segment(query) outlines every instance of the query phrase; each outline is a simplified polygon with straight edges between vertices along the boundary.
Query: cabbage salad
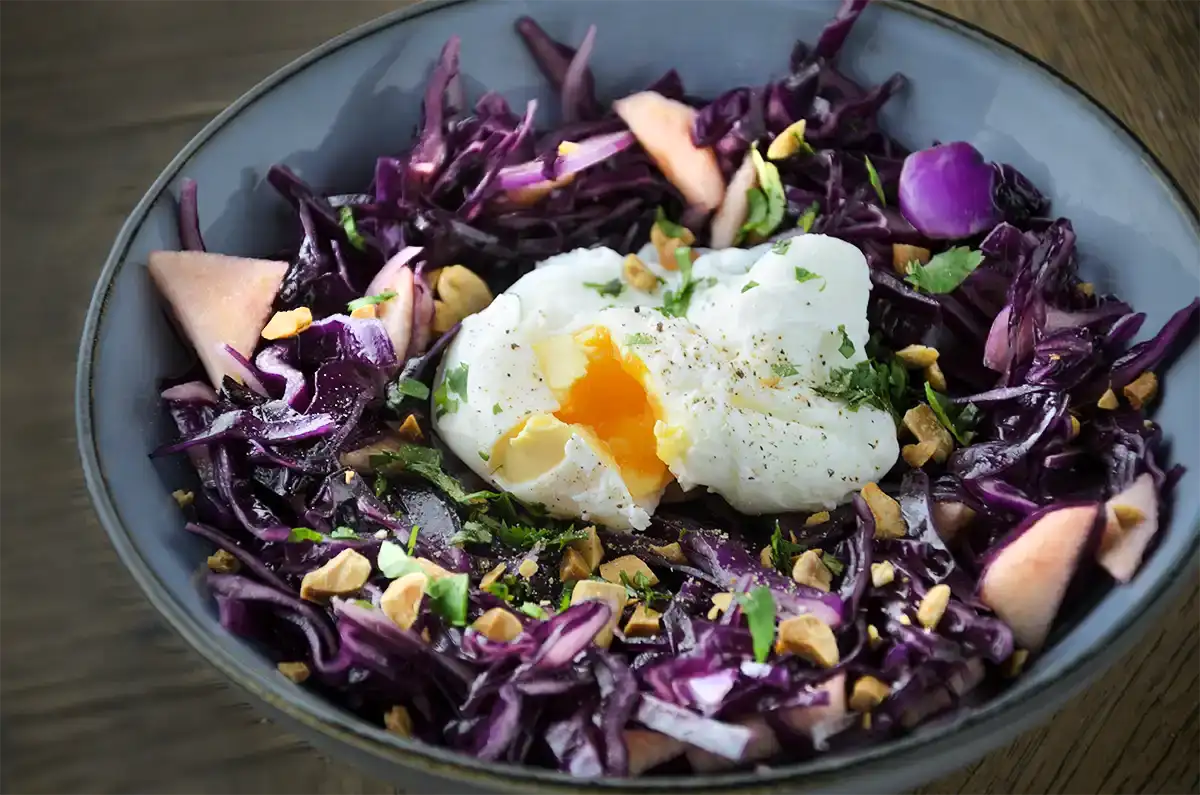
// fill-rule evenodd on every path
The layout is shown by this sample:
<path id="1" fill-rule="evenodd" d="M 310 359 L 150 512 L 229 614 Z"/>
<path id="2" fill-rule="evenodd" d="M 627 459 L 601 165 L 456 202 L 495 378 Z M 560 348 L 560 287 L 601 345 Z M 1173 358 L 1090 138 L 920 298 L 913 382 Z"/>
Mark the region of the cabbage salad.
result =
<path id="1" fill-rule="evenodd" d="M 1146 316 L 1078 277 L 1075 232 L 1025 176 L 959 141 L 909 152 L 878 126 L 879 108 L 906 87 L 902 74 L 866 89 L 839 72 L 836 56 L 866 2 L 847 0 L 813 46 L 796 43 L 784 79 L 707 98 L 692 96 L 674 70 L 635 94 L 601 103 L 588 64 L 596 28 L 576 48 L 553 40 L 530 18 L 515 23 L 532 59 L 560 95 L 556 127 L 538 128 L 536 102 L 515 109 L 493 92 L 466 103 L 459 73 L 459 39 L 447 41 L 427 83 L 421 126 L 408 150 L 379 157 L 364 193 L 324 193 L 281 164 L 267 175 L 297 217 L 295 249 L 279 260 L 208 253 L 201 236 L 194 181 L 184 180 L 179 205 L 181 251 L 152 253 L 148 269 L 200 367 L 165 384 L 162 399 L 179 436 L 155 455 L 186 453 L 198 479 L 175 492 L 190 531 L 213 543 L 206 580 L 226 629 L 257 642 L 285 677 L 390 732 L 488 760 L 551 767 L 579 777 L 696 773 L 790 762 L 889 739 L 942 712 L 979 705 L 1036 660 L 1080 599 L 1129 582 L 1152 547 L 1182 469 L 1165 459 L 1162 429 L 1150 418 L 1164 366 L 1194 331 L 1200 300 L 1184 306 L 1153 337 L 1133 344 Z"/>

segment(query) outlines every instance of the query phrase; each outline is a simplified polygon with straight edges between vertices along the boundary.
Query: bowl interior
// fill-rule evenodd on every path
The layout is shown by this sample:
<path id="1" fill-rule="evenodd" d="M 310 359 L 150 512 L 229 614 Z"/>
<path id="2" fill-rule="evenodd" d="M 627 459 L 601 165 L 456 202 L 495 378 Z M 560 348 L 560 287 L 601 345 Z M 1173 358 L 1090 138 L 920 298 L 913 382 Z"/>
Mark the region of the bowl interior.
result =
<path id="1" fill-rule="evenodd" d="M 537 98 L 542 127 L 557 116 L 557 100 L 511 30 L 514 18 L 530 13 L 555 37 L 577 43 L 592 22 L 600 28 L 592 64 L 602 100 L 642 88 L 670 68 L 679 69 L 689 93 L 707 96 L 783 75 L 796 37 L 811 43 L 838 3 L 760 0 L 726 3 L 680 0 L 636 4 L 581 0 L 572 3 L 509 0 L 436 5 L 327 45 L 320 57 L 282 71 L 209 126 L 162 175 L 121 234 L 94 299 L 81 351 L 80 444 L 102 518 L 131 569 L 167 616 L 211 659 L 272 702 L 288 703 L 371 738 L 384 736 L 275 676 L 269 663 L 219 627 L 212 602 L 195 585 L 195 574 L 208 550 L 182 529 L 182 518 L 169 493 L 192 479 L 182 458 L 151 460 L 146 454 L 171 437 L 172 427 L 158 406 L 157 380 L 180 369 L 189 359 L 165 320 L 144 266 L 151 249 L 178 247 L 173 198 L 183 175 L 198 179 L 203 234 L 211 251 L 270 257 L 294 242 L 295 231 L 287 206 L 262 179 L 270 165 L 283 161 L 316 187 L 358 192 L 370 181 L 375 157 L 405 148 L 419 119 L 422 90 L 442 43 L 452 34 L 462 35 L 462 71 L 469 101 L 488 89 L 502 92 L 514 106 Z M 1014 164 L 1054 199 L 1054 212 L 1073 220 L 1085 273 L 1102 290 L 1116 292 L 1149 316 L 1145 328 L 1151 332 L 1200 291 L 1199 238 L 1193 213 L 1140 145 L 1091 102 L 1019 55 L 983 36 L 958 29 L 932 12 L 885 2 L 865 12 L 841 57 L 843 71 L 864 84 L 880 83 L 897 70 L 911 78 L 909 90 L 888 104 L 882 118 L 889 132 L 911 148 L 949 140 L 969 140 L 991 159 Z M 1063 633 L 1021 682 L 988 709 L 994 714 L 1061 676 L 1130 627 L 1196 548 L 1199 492 L 1182 487 L 1176 495 L 1174 517 L 1155 552 L 1133 583 L 1104 595 L 1093 611 Z M 1200 356 L 1194 344 L 1170 371 L 1157 413 L 1170 437 L 1192 439 L 1200 384 Z M 1200 472 L 1200 447 L 1177 443 L 1172 460 Z M 935 724 L 918 730 L 912 742 L 944 730 Z"/>

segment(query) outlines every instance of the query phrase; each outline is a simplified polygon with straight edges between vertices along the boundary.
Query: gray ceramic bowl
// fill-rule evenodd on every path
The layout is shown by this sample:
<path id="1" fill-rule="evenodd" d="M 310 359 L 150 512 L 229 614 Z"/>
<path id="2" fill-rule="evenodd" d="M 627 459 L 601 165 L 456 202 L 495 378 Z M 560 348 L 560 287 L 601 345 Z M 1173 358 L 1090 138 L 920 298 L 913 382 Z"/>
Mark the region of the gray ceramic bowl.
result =
<path id="1" fill-rule="evenodd" d="M 158 406 L 156 381 L 187 359 L 167 325 L 144 268 L 149 250 L 178 247 L 172 199 L 184 174 L 199 180 L 203 234 L 212 251 L 261 256 L 285 247 L 285 206 L 262 181 L 270 164 L 285 162 L 314 185 L 349 192 L 369 182 L 375 156 L 397 149 L 416 125 L 423 83 L 443 41 L 454 33 L 463 37 L 462 69 L 469 93 L 498 89 L 517 105 L 536 95 L 544 108 L 557 106 L 510 26 L 517 15 L 532 14 L 557 38 L 578 42 L 591 22 L 600 26 L 592 64 L 603 98 L 640 88 L 671 66 L 679 69 L 691 93 L 706 95 L 779 76 L 796 36 L 811 42 L 838 5 L 834 0 L 811 2 L 668 0 L 650 3 L 508 1 L 423 3 L 349 32 L 271 76 L 215 119 L 169 165 L 135 209 L 114 245 L 89 309 L 79 357 L 77 412 L 82 461 L 98 513 L 120 555 L 158 610 L 200 653 L 259 700 L 273 716 L 325 750 L 413 791 L 634 789 L 628 781 L 578 782 L 548 771 L 489 764 L 391 736 L 284 680 L 254 649 L 220 629 L 212 602 L 196 588 L 193 575 L 206 550 L 200 541 L 181 530 L 182 517 L 168 493 L 188 477 L 181 462 L 151 461 L 146 455 L 172 433 Z M 899 70 L 912 80 L 911 90 L 888 104 L 883 122 L 902 143 L 919 148 L 935 139 L 971 141 L 993 159 L 1013 163 L 1053 197 L 1055 210 L 1075 222 L 1086 276 L 1149 314 L 1149 329 L 1200 292 L 1200 234 L 1196 214 L 1145 147 L 1116 120 L 1059 75 L 987 34 L 922 7 L 884 1 L 865 12 L 840 60 L 851 77 L 873 85 Z M 968 762 L 1049 714 L 1127 649 L 1196 564 L 1200 489 L 1182 487 L 1160 545 L 1133 583 L 1113 591 L 1068 630 L 1014 687 L 981 709 L 944 718 L 890 744 L 769 772 L 637 781 L 637 790 L 901 790 Z M 1157 414 L 1169 433 L 1194 440 L 1200 353 L 1193 344 L 1171 373 Z M 1195 444 L 1175 444 L 1174 460 L 1200 473 L 1200 451 Z"/>

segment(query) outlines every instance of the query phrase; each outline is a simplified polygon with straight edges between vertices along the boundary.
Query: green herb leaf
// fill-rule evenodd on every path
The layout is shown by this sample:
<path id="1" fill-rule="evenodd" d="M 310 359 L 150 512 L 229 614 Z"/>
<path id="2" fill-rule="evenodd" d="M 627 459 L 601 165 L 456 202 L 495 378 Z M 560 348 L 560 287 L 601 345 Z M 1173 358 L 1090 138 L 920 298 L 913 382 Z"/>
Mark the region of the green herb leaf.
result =
<path id="1" fill-rule="evenodd" d="M 879 197 L 882 206 L 886 207 L 887 203 L 883 187 L 879 176 L 869 157 L 864 156 L 864 160 L 870 183 Z"/>
<path id="2" fill-rule="evenodd" d="M 742 289 L 740 293 L 744 293 L 760 285 L 756 282 L 752 280 L 747 282 Z"/>
<path id="3" fill-rule="evenodd" d="M 506 602 L 511 602 L 512 598 L 507 583 L 497 580 L 483 586 L 482 590 Z"/>
<path id="4" fill-rule="evenodd" d="M 466 625 L 469 583 L 468 575 L 464 573 L 433 580 L 427 585 L 427 594 L 430 600 L 430 608 L 452 625 L 461 627 Z"/>
<path id="5" fill-rule="evenodd" d="M 677 265 L 682 277 L 678 290 L 665 292 L 663 298 L 664 302 L 660 310 L 665 315 L 675 317 L 686 317 L 691 298 L 698 284 L 693 277 L 691 255 L 691 249 L 687 247 L 678 247 L 675 252 Z"/>
<path id="6" fill-rule="evenodd" d="M 740 243 L 744 235 L 751 234 L 760 235 L 758 230 L 766 224 L 768 208 L 768 202 L 765 194 L 758 188 L 749 188 L 747 192 L 747 201 L 748 205 L 747 218 L 739 231 L 736 242 Z"/>
<path id="7" fill-rule="evenodd" d="M 666 237 L 677 239 L 685 239 L 689 232 L 686 228 L 667 219 L 663 209 L 661 206 L 657 208 L 655 224 Z"/>
<path id="8" fill-rule="evenodd" d="M 475 544 L 486 545 L 491 543 L 493 539 L 492 533 L 486 526 L 477 521 L 470 520 L 463 523 L 461 530 L 450 539 L 451 545 L 460 546 L 468 544 Z"/>
<path id="9" fill-rule="evenodd" d="M 395 298 L 397 294 L 391 290 L 386 290 L 380 293 L 361 297 L 352 301 L 347 304 L 348 311 L 352 312 L 363 307 L 367 306 L 380 304 Z"/>
<path id="10" fill-rule="evenodd" d="M 459 406 L 459 398 L 465 402 L 468 379 L 468 366 L 465 362 L 445 372 L 442 382 L 433 393 L 435 408 L 437 417 L 456 412 Z"/>
<path id="11" fill-rule="evenodd" d="M 778 255 L 782 255 L 786 254 L 790 247 L 791 243 L 791 238 L 776 241 L 772 246 L 771 251 Z"/>
<path id="12" fill-rule="evenodd" d="M 790 576 L 792 572 L 794 557 L 804 552 L 808 547 L 803 544 L 795 543 L 783 535 L 779 521 L 775 520 L 775 528 L 770 540 L 770 557 L 773 567 L 781 573 Z"/>
<path id="13" fill-rule="evenodd" d="M 634 333 L 626 336 L 625 343 L 628 346 L 647 345 L 652 344 L 656 341 L 651 335 L 643 333 Z"/>
<path id="14" fill-rule="evenodd" d="M 764 159 L 757 149 L 757 144 L 752 144 L 750 154 L 758 179 L 758 185 L 762 192 L 765 203 L 765 216 L 753 231 L 765 238 L 771 234 L 782 222 L 786 209 L 786 196 L 778 169 L 774 164 Z"/>
<path id="15" fill-rule="evenodd" d="M 302 527 L 295 527 L 290 530 L 288 538 L 288 542 L 293 542 L 310 541 L 316 543 L 321 542 L 325 540 L 325 536 L 318 532 L 310 528 Z"/>
<path id="16" fill-rule="evenodd" d="M 366 250 L 366 245 L 364 239 L 357 229 L 356 223 L 353 214 L 352 206 L 344 205 L 339 208 L 339 219 L 347 237 L 352 246 L 360 250 Z"/>
<path id="17" fill-rule="evenodd" d="M 856 349 L 853 343 L 848 336 L 844 324 L 839 324 L 838 331 L 841 337 L 841 342 L 838 349 L 843 358 L 849 358 L 855 353 Z"/>
<path id="18" fill-rule="evenodd" d="M 502 413 L 503 409 L 499 403 L 495 403 L 492 408 L 493 415 L 497 415 Z"/>
<path id="19" fill-rule="evenodd" d="M 420 400 L 428 399 L 430 395 L 430 390 L 428 386 L 420 381 L 415 379 L 406 377 L 398 380 L 396 383 L 397 390 L 400 394 Z"/>
<path id="20" fill-rule="evenodd" d="M 844 572 L 845 566 L 839 559 L 827 552 L 823 552 L 822 559 L 823 564 L 836 576 L 840 576 Z"/>
<path id="21" fill-rule="evenodd" d="M 570 587 L 564 587 L 559 603 L 558 610 L 560 613 L 566 610 L 571 606 L 571 602 L 573 590 L 573 584 L 570 584 Z"/>
<path id="22" fill-rule="evenodd" d="M 620 574 L 621 584 L 625 586 L 628 599 L 640 599 L 650 608 L 655 601 L 669 601 L 672 597 L 671 593 L 664 591 L 657 591 L 653 589 L 649 579 L 643 572 L 637 572 L 632 579 L 623 570 Z"/>
<path id="23" fill-rule="evenodd" d="M 981 418 L 981 413 L 975 404 L 967 404 L 961 407 L 950 402 L 948 398 L 935 391 L 927 381 L 924 387 L 928 403 L 941 424 L 950 431 L 958 442 L 963 445 L 969 445 L 975 436 L 975 430 Z"/>
<path id="24" fill-rule="evenodd" d="M 335 539 L 357 539 L 357 533 L 352 528 L 344 526 L 337 526 L 330 534 L 330 538 Z"/>
<path id="25" fill-rule="evenodd" d="M 572 525 L 565 529 L 547 527 L 541 528 L 518 524 L 501 523 L 500 528 L 493 532 L 504 545 L 521 549 L 530 549 L 539 544 L 555 551 L 560 551 L 572 542 L 587 538 L 587 532 L 582 529 L 576 530 Z"/>
<path id="26" fill-rule="evenodd" d="M 537 604 L 532 602 L 525 602 L 518 607 L 519 612 L 536 619 L 545 620 L 549 618 L 549 615 L 544 608 Z"/>
<path id="27" fill-rule="evenodd" d="M 955 247 L 932 257 L 926 265 L 915 262 L 908 263 L 906 281 L 918 288 L 932 294 L 944 294 L 952 292 L 981 264 L 984 256 L 981 252 L 962 247 Z"/>
<path id="28" fill-rule="evenodd" d="M 780 378 L 785 378 L 798 375 L 798 371 L 796 367 L 789 362 L 784 362 L 780 363 L 772 363 L 771 368 L 774 375 Z"/>
<path id="29" fill-rule="evenodd" d="M 365 609 L 374 609 L 373 603 L 367 600 L 361 599 L 355 599 L 351 601 L 354 604 Z"/>
<path id="30" fill-rule="evenodd" d="M 861 406 L 869 405 L 899 416 L 898 407 L 903 403 L 906 381 L 898 383 L 897 378 L 907 379 L 902 371 L 898 377 L 891 363 L 878 363 L 868 359 L 852 367 L 838 368 L 831 371 L 828 383 L 814 389 L 817 394 L 826 398 L 844 401 L 851 411 L 857 411 Z"/>
<path id="31" fill-rule="evenodd" d="M 800 216 L 796 225 L 806 233 L 810 232 L 818 216 L 819 208 L 818 202 L 814 201 Z"/>
<path id="32" fill-rule="evenodd" d="M 374 493 L 377 498 L 383 497 L 386 493 L 388 489 L 388 480 L 381 474 L 377 474 L 374 481 L 373 487 Z"/>
<path id="33" fill-rule="evenodd" d="M 409 536 L 407 543 L 407 552 L 410 556 L 414 554 L 417 540 L 420 529 L 419 525 L 414 524 Z"/>
<path id="34" fill-rule="evenodd" d="M 776 627 L 776 607 L 770 588 L 766 586 L 758 586 L 746 594 L 738 595 L 738 601 L 747 620 L 752 639 L 754 654 L 757 662 L 765 662 L 769 655 L 775 637 Z"/>
<path id="35" fill-rule="evenodd" d="M 804 268 L 796 266 L 795 271 L 796 282 L 803 283 L 813 280 L 819 279 L 823 282 L 818 292 L 823 292 L 827 285 L 827 280 L 823 276 L 814 273 Z"/>
<path id="36" fill-rule="evenodd" d="M 605 283 L 584 282 L 583 286 L 597 291 L 599 295 L 603 296 L 618 297 L 623 292 L 624 286 L 619 279 L 615 278 Z"/>
<path id="37" fill-rule="evenodd" d="M 381 573 L 389 579 L 396 579 L 410 573 L 422 571 L 421 567 L 414 559 L 409 556 L 401 546 L 391 541 L 382 541 L 377 557 L 377 566 Z"/>
<path id="38" fill-rule="evenodd" d="M 409 443 L 403 443 L 394 451 L 383 451 L 370 457 L 370 462 L 373 468 L 386 471 L 399 470 L 420 476 L 439 488 L 457 502 L 465 504 L 483 503 L 496 493 L 488 491 L 466 493 L 459 482 L 441 469 L 441 455 L 436 449 Z"/>

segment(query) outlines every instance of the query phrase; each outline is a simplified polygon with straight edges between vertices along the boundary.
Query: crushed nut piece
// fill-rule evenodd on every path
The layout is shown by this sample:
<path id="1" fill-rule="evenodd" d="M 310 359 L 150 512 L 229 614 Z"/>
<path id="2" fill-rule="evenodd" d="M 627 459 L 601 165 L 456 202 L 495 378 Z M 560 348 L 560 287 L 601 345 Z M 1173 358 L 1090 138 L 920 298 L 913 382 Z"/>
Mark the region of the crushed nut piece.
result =
<path id="1" fill-rule="evenodd" d="M 897 351 L 895 355 L 908 367 L 919 369 L 929 367 L 937 362 L 940 352 L 935 348 L 914 344 L 905 347 Z"/>
<path id="2" fill-rule="evenodd" d="M 501 642 L 509 642 L 519 636 L 523 630 L 521 622 L 509 611 L 498 607 L 487 610 L 471 624 L 471 628 L 477 631 L 492 641 Z"/>
<path id="3" fill-rule="evenodd" d="M 443 333 L 468 316 L 476 313 L 487 307 L 493 300 L 492 293 L 482 278 L 469 269 L 461 265 L 452 265 L 442 269 L 438 275 L 436 286 L 438 299 L 435 303 L 435 314 L 433 328 L 436 333 Z"/>
<path id="4" fill-rule="evenodd" d="M 506 564 L 500 563 L 483 576 L 479 585 L 480 589 L 485 590 L 502 576 L 506 569 Z"/>
<path id="5" fill-rule="evenodd" d="M 938 364 L 935 362 L 924 368 L 924 374 L 926 379 L 934 390 L 940 392 L 945 392 L 947 389 L 947 382 L 943 372 Z"/>
<path id="6" fill-rule="evenodd" d="M 355 475 L 355 471 L 352 469 L 347 469 L 344 473 L 344 480 L 346 484 L 350 484 L 353 482 Z"/>
<path id="7" fill-rule="evenodd" d="M 874 483 L 868 483 L 861 490 L 860 494 L 870 509 L 875 521 L 875 538 L 903 538 L 906 534 L 906 527 L 900 507 L 898 502 L 886 494 Z"/>
<path id="8" fill-rule="evenodd" d="M 826 592 L 830 590 L 832 582 L 832 572 L 824 565 L 822 551 L 818 549 L 810 549 L 798 556 L 793 564 L 792 573 L 793 580 L 799 584 L 808 586 Z"/>
<path id="9" fill-rule="evenodd" d="M 366 583 L 371 571 L 371 563 L 365 556 L 352 549 L 346 549 L 320 567 L 305 574 L 301 584 L 301 598 L 312 601 L 323 601 L 332 596 L 340 596 L 358 591 Z"/>
<path id="10" fill-rule="evenodd" d="M 634 288 L 643 292 L 652 293 L 657 287 L 659 283 L 658 278 L 643 261 L 634 254 L 630 254 L 625 257 L 622 267 L 625 280 Z"/>
<path id="11" fill-rule="evenodd" d="M 1119 402 L 1117 396 L 1110 387 L 1102 395 L 1097 402 L 1097 407 L 1104 410 L 1116 410 L 1119 406 Z"/>
<path id="12" fill-rule="evenodd" d="M 805 527 L 810 527 L 822 524 L 828 522 L 830 519 L 830 513 L 827 511 L 818 511 L 807 518 L 804 523 Z"/>
<path id="13" fill-rule="evenodd" d="M 694 234 L 685 228 L 683 237 L 678 238 L 668 237 L 656 223 L 651 228 L 650 239 L 657 252 L 660 265 L 667 270 L 678 270 L 676 259 L 676 250 L 681 247 L 691 246 L 695 241 Z M 691 251 L 693 262 L 697 257 L 699 252 Z"/>
<path id="14" fill-rule="evenodd" d="M 877 588 L 883 587 L 893 582 L 895 577 L 895 569 L 893 565 L 889 560 L 871 564 L 871 577 L 873 586 Z"/>
<path id="15" fill-rule="evenodd" d="M 872 717 L 870 712 L 862 713 L 861 723 L 863 730 L 870 730 L 872 725 Z"/>
<path id="16" fill-rule="evenodd" d="M 172 496 L 180 508 L 186 508 L 193 504 L 195 495 L 192 491 L 178 490 L 172 491 Z"/>
<path id="17" fill-rule="evenodd" d="M 380 598 L 380 608 L 391 621 L 401 628 L 407 630 L 412 626 L 418 616 L 420 607 L 429 579 L 423 572 L 411 572 L 391 582 Z"/>
<path id="18" fill-rule="evenodd" d="M 375 304 L 369 304 L 356 307 L 350 313 L 350 317 L 358 319 L 373 319 L 377 317 L 377 308 Z"/>
<path id="19" fill-rule="evenodd" d="M 240 568 L 240 562 L 234 555 L 221 548 L 207 558 L 207 565 L 210 570 L 216 573 L 236 573 Z"/>
<path id="20" fill-rule="evenodd" d="M 1134 409 L 1140 409 L 1156 396 L 1158 389 L 1158 383 L 1156 375 L 1150 371 L 1144 371 L 1134 381 L 1126 385 L 1122 391 L 1126 398 Z"/>
<path id="21" fill-rule="evenodd" d="M 925 629 L 934 630 L 943 616 L 948 606 L 951 593 L 949 587 L 943 583 L 934 586 L 928 591 L 918 607 L 917 616 L 919 622 Z"/>
<path id="22" fill-rule="evenodd" d="M 1078 418 L 1073 415 L 1069 415 L 1069 438 L 1073 439 L 1077 437 L 1081 431 L 1081 424 Z"/>
<path id="23" fill-rule="evenodd" d="M 594 572 L 604 558 L 604 551 L 602 543 L 594 526 L 590 526 L 584 529 L 587 537 L 569 543 L 569 548 L 574 549 L 580 554 L 587 567 L 589 573 Z"/>
<path id="24" fill-rule="evenodd" d="M 624 634 L 629 637 L 646 637 L 657 635 L 660 630 L 660 612 L 638 603 L 624 629 Z"/>
<path id="25" fill-rule="evenodd" d="M 565 582 L 585 579 L 592 573 L 578 550 L 569 546 L 565 549 L 560 565 L 560 581 Z"/>
<path id="26" fill-rule="evenodd" d="M 531 558 L 525 558 L 518 567 L 518 574 L 522 577 L 528 580 L 534 576 L 539 568 L 537 562 Z"/>
<path id="27" fill-rule="evenodd" d="M 774 562 L 773 551 L 770 546 L 762 548 L 759 556 L 761 565 L 769 569 L 774 569 Z"/>
<path id="28" fill-rule="evenodd" d="M 1086 297 L 1092 297 L 1095 293 L 1095 288 L 1093 284 L 1089 282 L 1082 282 L 1077 285 L 1078 292 Z"/>
<path id="29" fill-rule="evenodd" d="M 953 450 L 954 445 L 953 438 L 947 429 L 943 426 L 930 406 L 926 403 L 921 403 L 906 412 L 903 419 L 903 424 L 917 439 L 919 443 L 931 442 L 936 446 L 931 458 L 938 463 L 944 463 Z"/>
<path id="30" fill-rule="evenodd" d="M 273 340 L 295 337 L 310 326 L 313 321 L 311 310 L 306 307 L 301 307 L 291 310 L 276 312 L 263 329 L 260 336 L 264 339 Z"/>
<path id="31" fill-rule="evenodd" d="M 849 701 L 850 708 L 856 711 L 866 713 L 882 702 L 890 693 L 890 685 L 875 677 L 867 675 L 860 678 L 854 684 Z"/>
<path id="32" fill-rule="evenodd" d="M 1015 649 L 1009 658 L 1005 662 L 1002 669 L 1002 674 L 1008 678 L 1016 678 L 1022 671 L 1029 657 L 1029 651 L 1025 649 Z"/>
<path id="33" fill-rule="evenodd" d="M 905 626 L 911 625 L 911 620 L 907 614 L 901 614 L 898 619 L 899 623 Z"/>
<path id="34" fill-rule="evenodd" d="M 398 705 L 391 708 L 384 716 L 384 723 L 385 727 L 388 731 L 403 737 L 411 737 L 413 733 L 413 721 L 407 709 L 404 706 Z"/>
<path id="35" fill-rule="evenodd" d="M 600 565 L 600 576 L 606 581 L 619 584 L 622 582 L 621 575 L 625 574 L 631 582 L 638 580 L 638 575 L 642 575 L 649 586 L 659 583 L 658 578 L 645 562 L 634 555 L 625 555 L 621 557 Z"/>
<path id="36" fill-rule="evenodd" d="M 671 562 L 681 564 L 685 564 L 689 561 L 683 552 L 681 546 L 678 542 L 673 542 L 665 545 L 650 545 L 650 550 L 655 554 Z"/>
<path id="37" fill-rule="evenodd" d="M 913 261 L 923 264 L 927 264 L 932 255 L 930 249 L 904 244 L 893 244 L 893 269 L 902 276 L 908 275 L 908 265 Z"/>
<path id="38" fill-rule="evenodd" d="M 299 684 L 307 680 L 311 676 L 311 671 L 308 665 L 303 662 L 281 662 L 277 664 L 277 669 L 280 673 L 293 682 Z"/>
<path id="39" fill-rule="evenodd" d="M 408 441 L 418 443 L 423 440 L 423 435 L 418 422 L 415 416 L 410 414 L 403 422 L 400 427 L 398 432 L 401 437 Z"/>
<path id="40" fill-rule="evenodd" d="M 778 628 L 776 651 L 780 653 L 787 652 L 794 654 L 822 667 L 829 668 L 837 664 L 839 660 L 839 651 L 836 639 L 831 628 L 821 620 L 811 615 L 803 615 L 789 618 L 781 622 Z"/>
<path id="41" fill-rule="evenodd" d="M 620 621 L 626 602 L 625 586 L 608 582 L 593 580 L 582 580 L 575 585 L 572 591 L 571 604 L 574 605 L 589 601 L 599 601 L 608 605 L 611 610 L 611 616 L 606 625 L 598 631 L 594 639 L 595 644 L 605 649 L 610 645 L 613 631 Z"/>
<path id="42" fill-rule="evenodd" d="M 869 624 L 867 627 L 868 642 L 870 647 L 874 648 L 879 645 L 881 639 L 879 631 L 873 624 Z"/>
<path id="43" fill-rule="evenodd" d="M 714 594 L 711 598 L 712 606 L 707 614 L 708 620 L 714 620 L 722 613 L 728 611 L 732 602 L 734 595 L 731 591 Z"/>
<path id="44" fill-rule="evenodd" d="M 389 535 L 388 531 L 385 529 L 379 529 L 374 535 L 375 538 L 379 540 L 386 540 Z"/>
<path id="45" fill-rule="evenodd" d="M 801 151 L 806 127 L 806 120 L 802 119 L 790 125 L 774 138 L 767 149 L 767 157 L 771 160 L 778 160 L 785 159 Z"/>
<path id="46" fill-rule="evenodd" d="M 1122 504 L 1111 504 L 1110 506 L 1112 513 L 1115 517 L 1121 530 L 1128 530 L 1133 528 L 1142 523 L 1146 518 L 1144 513 L 1138 508 L 1130 505 Z"/>
<path id="47" fill-rule="evenodd" d="M 934 456 L 938 449 L 937 443 L 930 441 L 926 441 L 916 444 L 909 444 L 902 447 L 901 454 L 903 460 L 910 466 L 914 468 L 921 468 Z"/>

